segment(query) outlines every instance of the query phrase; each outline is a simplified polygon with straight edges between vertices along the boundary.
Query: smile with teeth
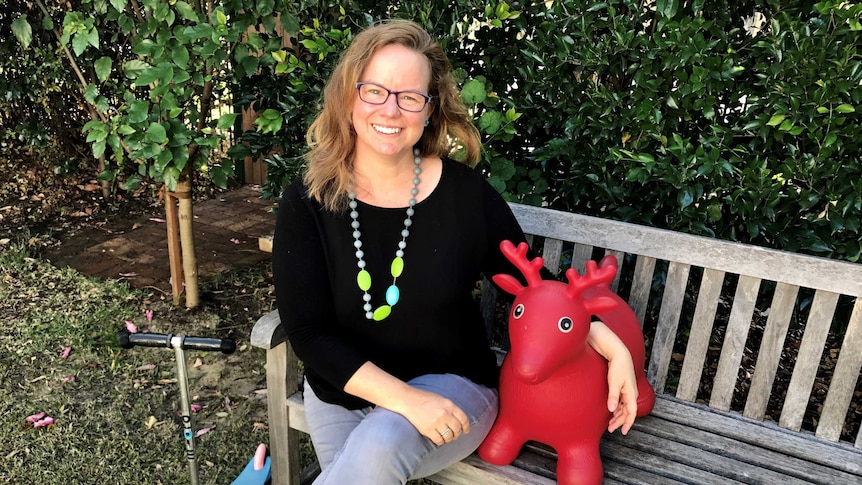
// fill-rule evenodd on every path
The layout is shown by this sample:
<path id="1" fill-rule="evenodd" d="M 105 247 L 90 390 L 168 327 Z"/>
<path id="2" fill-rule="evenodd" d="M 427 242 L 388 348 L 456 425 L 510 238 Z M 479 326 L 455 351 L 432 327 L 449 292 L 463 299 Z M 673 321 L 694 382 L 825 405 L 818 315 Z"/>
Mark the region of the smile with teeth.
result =
<path id="1" fill-rule="evenodd" d="M 372 125 L 375 130 L 376 131 L 385 134 L 395 134 L 400 132 L 402 128 L 388 127 L 377 125 Z"/>

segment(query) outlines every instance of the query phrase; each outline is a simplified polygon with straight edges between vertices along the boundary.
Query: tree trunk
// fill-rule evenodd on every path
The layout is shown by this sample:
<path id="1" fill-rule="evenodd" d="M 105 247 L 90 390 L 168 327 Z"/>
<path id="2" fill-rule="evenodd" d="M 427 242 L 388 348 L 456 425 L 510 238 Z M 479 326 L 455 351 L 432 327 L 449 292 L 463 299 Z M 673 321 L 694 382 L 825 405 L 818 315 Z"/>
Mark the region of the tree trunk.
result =
<path id="1" fill-rule="evenodd" d="M 186 303 L 186 308 L 194 308 L 198 306 L 199 302 L 197 263 L 194 244 L 192 200 L 191 195 L 192 186 L 190 177 L 184 177 L 178 182 L 175 196 L 178 200 L 178 212 L 180 239 L 185 287 Z"/>

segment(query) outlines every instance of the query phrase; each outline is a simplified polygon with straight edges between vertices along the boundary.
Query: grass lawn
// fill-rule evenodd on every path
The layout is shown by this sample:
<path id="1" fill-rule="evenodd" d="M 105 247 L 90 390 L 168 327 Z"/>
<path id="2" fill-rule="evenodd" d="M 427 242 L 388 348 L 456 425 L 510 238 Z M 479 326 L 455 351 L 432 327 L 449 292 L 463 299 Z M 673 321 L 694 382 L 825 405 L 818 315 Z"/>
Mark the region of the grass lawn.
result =
<path id="1" fill-rule="evenodd" d="M 260 442 L 267 443 L 264 363 L 265 353 L 248 345 L 248 336 L 255 319 L 274 304 L 268 266 L 261 266 L 201 282 L 205 303 L 195 311 L 172 307 L 169 298 L 157 292 L 134 290 L 119 282 L 94 280 L 69 269 L 57 269 L 47 261 L 31 258 L 24 244 L 0 245 L 0 437 L 0 484 L 175 484 L 190 483 L 178 411 L 180 407 L 172 349 L 135 348 L 127 351 L 118 347 L 116 334 L 131 320 L 141 331 L 234 338 L 239 349 L 232 355 L 187 351 L 191 401 L 202 408 L 193 415 L 194 430 L 209 430 L 195 439 L 201 484 L 228 484 L 239 474 Z M 55 419 L 52 425 L 36 428 L 26 422 L 28 416 L 43 412 Z M 152 321 L 146 319 L 146 310 L 153 310 Z"/>

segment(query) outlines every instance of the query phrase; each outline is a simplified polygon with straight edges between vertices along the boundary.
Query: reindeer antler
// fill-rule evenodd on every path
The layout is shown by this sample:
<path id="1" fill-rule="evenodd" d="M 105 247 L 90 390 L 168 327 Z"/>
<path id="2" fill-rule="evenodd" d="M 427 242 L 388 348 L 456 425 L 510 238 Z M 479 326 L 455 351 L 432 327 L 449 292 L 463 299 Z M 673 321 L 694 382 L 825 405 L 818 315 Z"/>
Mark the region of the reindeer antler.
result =
<path id="1" fill-rule="evenodd" d="M 579 298 L 582 292 L 587 288 L 603 284 L 607 285 L 612 281 L 616 274 L 617 270 L 616 260 L 611 261 L 607 261 L 607 256 L 603 261 L 600 269 L 594 260 L 587 261 L 585 269 L 585 276 L 579 276 L 576 270 L 572 268 L 568 269 L 566 273 L 569 283 L 566 293 L 570 298 L 575 299 Z"/>
<path id="2" fill-rule="evenodd" d="M 528 250 L 528 244 L 522 241 L 516 249 L 512 242 L 508 240 L 504 240 L 500 244 L 501 251 L 511 263 L 519 269 L 527 281 L 528 286 L 537 284 L 542 281 L 540 270 L 544 264 L 542 257 L 536 257 L 531 261 L 527 259 L 526 254 Z"/>

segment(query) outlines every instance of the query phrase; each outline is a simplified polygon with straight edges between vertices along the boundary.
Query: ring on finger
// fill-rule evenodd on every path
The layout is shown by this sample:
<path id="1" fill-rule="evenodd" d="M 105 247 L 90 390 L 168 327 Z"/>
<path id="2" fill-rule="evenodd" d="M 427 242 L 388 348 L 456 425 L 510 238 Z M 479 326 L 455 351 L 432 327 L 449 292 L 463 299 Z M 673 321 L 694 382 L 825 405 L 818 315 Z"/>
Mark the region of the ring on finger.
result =
<path id="1" fill-rule="evenodd" d="M 448 426 L 442 433 L 441 431 L 441 436 L 445 438 L 446 435 L 452 432 L 452 431 Z"/>

